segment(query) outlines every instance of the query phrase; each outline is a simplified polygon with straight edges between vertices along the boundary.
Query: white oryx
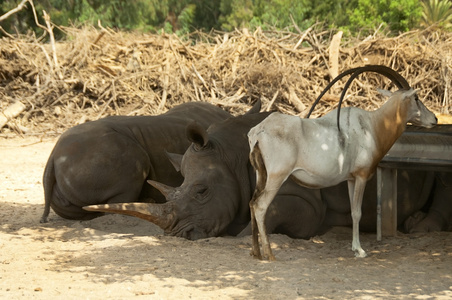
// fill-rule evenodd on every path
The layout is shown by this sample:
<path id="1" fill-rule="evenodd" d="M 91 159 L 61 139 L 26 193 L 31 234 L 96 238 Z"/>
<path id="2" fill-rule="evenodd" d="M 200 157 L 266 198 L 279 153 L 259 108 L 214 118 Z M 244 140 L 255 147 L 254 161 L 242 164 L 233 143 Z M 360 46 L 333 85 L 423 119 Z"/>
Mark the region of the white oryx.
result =
<path id="1" fill-rule="evenodd" d="M 406 128 L 406 123 L 431 128 L 437 123 L 435 115 L 425 107 L 403 77 L 392 69 L 382 66 L 367 66 L 347 71 L 337 77 L 352 74 L 341 97 L 341 101 L 349 84 L 360 73 L 368 71 L 379 73 L 389 78 L 401 89 L 395 92 L 380 91 L 390 99 L 380 108 L 371 112 L 356 108 L 343 108 L 340 117 L 333 111 L 318 119 L 304 119 L 275 112 L 249 131 L 248 136 L 250 147 L 250 160 L 257 173 L 257 185 L 250 203 L 253 240 L 252 254 L 257 257 L 271 260 L 275 260 L 270 247 L 264 221 L 267 209 L 282 184 L 290 177 L 303 186 L 315 188 L 329 187 L 344 181 L 348 182 L 353 228 L 352 250 L 356 252 L 356 257 L 365 257 L 366 253 L 361 247 L 359 239 L 359 223 L 361 216 L 361 207 L 363 194 L 367 180 L 373 175 L 379 162 Z M 258 238 L 258 231 L 261 238 L 263 253 L 261 257 Z M 336 78 L 327 88 L 337 81 Z"/>

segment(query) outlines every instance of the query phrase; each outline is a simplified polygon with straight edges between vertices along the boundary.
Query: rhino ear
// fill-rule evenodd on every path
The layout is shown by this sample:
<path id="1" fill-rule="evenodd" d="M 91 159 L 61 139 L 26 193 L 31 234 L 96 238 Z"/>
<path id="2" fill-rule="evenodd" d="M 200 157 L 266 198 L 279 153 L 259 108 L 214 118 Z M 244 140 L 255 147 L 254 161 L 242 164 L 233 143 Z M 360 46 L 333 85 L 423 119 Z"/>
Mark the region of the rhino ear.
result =
<path id="1" fill-rule="evenodd" d="M 177 172 L 178 172 L 181 170 L 181 166 L 183 155 L 174 153 L 172 153 L 165 151 L 165 153 L 168 158 Z"/>
<path id="2" fill-rule="evenodd" d="M 261 101 L 259 98 L 256 103 L 253 106 L 247 113 L 246 111 L 246 115 L 255 114 L 260 112 L 261 108 Z"/>
<path id="3" fill-rule="evenodd" d="M 187 136 L 188 139 L 200 148 L 201 148 L 205 147 L 208 143 L 209 140 L 208 137 L 207 131 L 200 125 L 196 122 L 193 122 L 188 125 L 186 130 Z"/>

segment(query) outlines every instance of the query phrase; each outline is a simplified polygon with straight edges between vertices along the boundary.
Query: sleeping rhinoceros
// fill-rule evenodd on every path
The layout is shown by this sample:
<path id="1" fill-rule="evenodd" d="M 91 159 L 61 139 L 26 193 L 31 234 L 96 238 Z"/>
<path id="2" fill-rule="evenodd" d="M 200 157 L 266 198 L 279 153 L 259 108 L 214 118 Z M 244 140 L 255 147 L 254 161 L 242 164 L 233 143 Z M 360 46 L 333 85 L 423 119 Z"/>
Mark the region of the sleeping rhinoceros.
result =
<path id="1" fill-rule="evenodd" d="M 91 206 L 85 209 L 118 213 L 136 216 L 155 223 L 163 229 L 166 234 L 193 239 L 203 238 L 227 234 L 234 235 L 247 232 L 247 226 L 250 220 L 249 209 L 249 202 L 255 187 L 255 173 L 249 161 L 249 149 L 246 133 L 254 126 L 268 116 L 268 113 L 257 113 L 230 118 L 219 123 L 215 123 L 206 130 L 194 122 L 187 127 L 188 138 L 192 143 L 183 156 L 171 155 L 172 162 L 185 178 L 180 187 L 171 187 L 153 180 L 148 182 L 161 191 L 169 202 L 163 204 L 147 203 L 133 203 Z M 351 224 L 349 199 L 346 182 L 330 188 L 319 190 L 302 187 L 289 180 L 281 188 L 267 213 L 266 224 L 268 232 L 281 233 L 297 238 L 308 238 L 323 231 L 330 226 Z M 438 185 L 438 176 L 430 172 L 400 171 L 398 179 L 398 220 L 400 224 L 409 216 L 423 208 L 430 198 L 439 203 L 452 203 L 450 187 Z M 362 230 L 375 231 L 376 209 L 376 179 L 374 178 L 368 183 L 363 204 Z M 446 200 L 438 201 L 437 197 L 446 197 Z"/>
<path id="2" fill-rule="evenodd" d="M 95 204 L 144 201 L 161 202 L 165 201 L 161 194 L 145 182 L 150 179 L 173 185 L 179 185 L 183 179 L 179 172 L 176 172 L 167 158 L 165 151 L 184 153 L 190 144 L 185 133 L 187 125 L 194 121 L 202 128 L 206 128 L 213 123 L 230 117 L 230 114 L 218 107 L 207 103 L 195 102 L 179 105 L 160 116 L 114 116 L 76 126 L 66 131 L 57 142 L 49 158 L 44 172 L 43 181 L 45 197 L 45 210 L 40 222 L 46 222 L 51 207 L 59 216 L 70 219 L 91 219 L 101 214 L 82 210 L 83 206 Z"/>
<path id="3" fill-rule="evenodd" d="M 166 234 L 183 237 L 190 239 L 197 239 L 226 234 L 237 235 L 247 226 L 250 220 L 249 207 L 249 202 L 255 183 L 255 173 L 248 160 L 249 147 L 247 141 L 246 134 L 250 128 L 264 119 L 269 113 L 249 113 L 211 125 L 207 131 L 197 123 L 190 124 L 187 129 L 188 138 L 192 143 L 183 156 L 171 155 L 173 163 L 179 169 L 184 177 L 184 181 L 180 187 L 174 188 L 156 181 L 147 181 L 161 191 L 169 202 L 163 204 L 135 203 L 101 205 L 86 207 L 85 209 L 134 215 L 152 222 L 163 228 Z M 310 191 L 306 193 L 295 183 L 288 181 L 279 192 L 277 198 L 297 205 L 297 210 L 301 213 L 292 220 L 288 218 L 276 225 L 285 232 L 289 231 L 295 233 L 294 237 L 307 237 L 316 234 L 322 223 L 326 207 L 321 199 L 319 191 Z M 294 222 L 298 219 L 311 219 L 309 226 L 304 226 L 305 222 Z"/>

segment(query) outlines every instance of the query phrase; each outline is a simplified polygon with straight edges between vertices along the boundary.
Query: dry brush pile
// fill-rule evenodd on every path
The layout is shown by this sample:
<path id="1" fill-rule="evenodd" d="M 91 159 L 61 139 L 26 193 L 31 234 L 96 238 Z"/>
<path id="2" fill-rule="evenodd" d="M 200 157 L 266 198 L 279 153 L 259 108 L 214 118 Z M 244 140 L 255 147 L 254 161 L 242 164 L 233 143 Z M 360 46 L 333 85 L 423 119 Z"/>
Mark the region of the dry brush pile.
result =
<path id="1" fill-rule="evenodd" d="M 174 35 L 118 32 L 109 29 L 77 28 L 64 28 L 68 39 L 56 43 L 40 42 L 32 36 L 4 37 L 0 44 L 0 113 L 0 125 L 3 135 L 16 134 L 56 134 L 76 124 L 110 115 L 136 115 L 159 114 L 180 103 L 192 101 L 207 101 L 218 105 L 236 114 L 242 113 L 258 99 L 262 100 L 264 109 L 275 110 L 303 116 L 331 78 L 346 69 L 367 64 L 381 64 L 389 66 L 400 72 L 419 93 L 420 98 L 435 112 L 449 113 L 451 109 L 450 82 L 452 75 L 452 35 L 435 32 L 412 32 L 392 38 L 375 35 L 362 40 L 341 40 L 340 35 L 327 31 L 308 30 L 297 34 L 283 31 L 266 32 L 245 30 L 228 33 L 198 33 L 190 39 L 183 39 Z M 391 88 L 391 82 L 375 74 L 364 74 L 351 87 L 345 104 L 372 110 L 380 106 L 383 100 L 376 94 L 376 88 Z M 344 81 L 339 83 L 323 99 L 313 115 L 321 115 L 336 107 Z"/>

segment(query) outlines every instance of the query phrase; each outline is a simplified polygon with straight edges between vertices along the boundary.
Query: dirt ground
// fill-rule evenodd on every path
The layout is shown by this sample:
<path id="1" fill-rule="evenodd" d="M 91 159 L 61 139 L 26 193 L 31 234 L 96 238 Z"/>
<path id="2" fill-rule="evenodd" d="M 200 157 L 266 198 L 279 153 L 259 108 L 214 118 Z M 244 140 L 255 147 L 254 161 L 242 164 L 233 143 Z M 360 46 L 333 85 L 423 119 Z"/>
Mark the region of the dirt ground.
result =
<path id="1" fill-rule="evenodd" d="M 231 237 L 211 238 L 195 241 L 163 236 L 160 229 L 147 222 L 130 217 L 110 215 L 89 221 L 71 221 L 60 218 L 52 212 L 49 224 L 38 223 L 43 209 L 42 171 L 56 139 L 46 139 L 42 142 L 36 138 L 0 139 L 0 298 L 17 299 L 98 299 L 102 298 L 117 299 L 131 298 L 162 299 L 369 299 L 377 298 L 450 299 L 452 295 L 452 232 L 412 235 L 403 234 L 377 242 L 374 234 L 361 234 L 362 246 L 370 255 L 363 259 L 355 258 L 351 250 L 351 230 L 347 228 L 336 228 L 324 235 L 310 240 L 294 240 L 282 235 L 271 235 L 270 239 L 277 261 L 271 262 L 259 261 L 249 256 L 251 237 L 235 238 Z"/>

